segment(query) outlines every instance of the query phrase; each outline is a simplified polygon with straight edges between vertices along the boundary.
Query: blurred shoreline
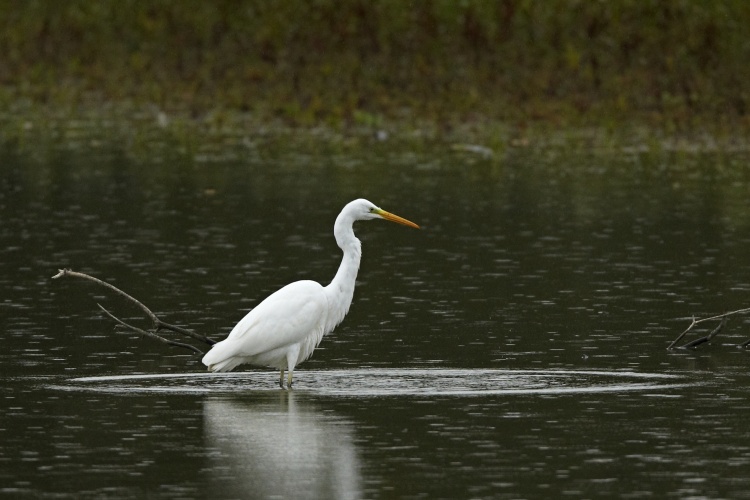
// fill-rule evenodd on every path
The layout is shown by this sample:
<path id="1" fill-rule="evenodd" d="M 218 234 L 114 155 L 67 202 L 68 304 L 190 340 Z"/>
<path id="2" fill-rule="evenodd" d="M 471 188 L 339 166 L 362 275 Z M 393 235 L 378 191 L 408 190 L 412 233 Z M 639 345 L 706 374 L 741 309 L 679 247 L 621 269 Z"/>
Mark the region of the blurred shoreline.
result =
<path id="1" fill-rule="evenodd" d="M 750 124 L 750 45 L 744 32 L 750 20 L 750 4 L 742 1 L 696 2 L 648 2 L 625 0 L 612 2 L 526 1 L 341 2 L 154 2 L 73 0 L 65 2 L 0 2 L 2 31 L 0 73 L 0 145 L 21 151 L 29 141 L 54 145 L 85 135 L 88 141 L 145 144 L 154 136 L 168 136 L 186 147 L 208 141 L 244 141 L 248 135 L 310 135 L 313 140 L 397 140 L 479 144 L 492 150 L 533 145 L 551 141 L 653 148 L 657 144 L 698 143 L 700 148 L 745 147 L 742 137 Z"/>

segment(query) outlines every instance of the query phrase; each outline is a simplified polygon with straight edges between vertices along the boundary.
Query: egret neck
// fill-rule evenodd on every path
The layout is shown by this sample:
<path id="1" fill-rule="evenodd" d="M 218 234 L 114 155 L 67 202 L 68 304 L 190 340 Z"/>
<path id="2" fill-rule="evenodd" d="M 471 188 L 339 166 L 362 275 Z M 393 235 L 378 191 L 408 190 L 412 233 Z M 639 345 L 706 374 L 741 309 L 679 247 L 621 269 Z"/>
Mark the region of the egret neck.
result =
<path id="1" fill-rule="evenodd" d="M 327 322 L 328 327 L 333 328 L 343 320 L 349 309 L 352 301 L 356 280 L 361 258 L 361 241 L 354 235 L 353 226 L 355 219 L 346 211 L 342 211 L 337 218 L 334 225 L 334 234 L 337 244 L 343 251 L 342 261 L 335 276 L 329 285 L 325 287 L 325 293 L 330 307 Z"/>

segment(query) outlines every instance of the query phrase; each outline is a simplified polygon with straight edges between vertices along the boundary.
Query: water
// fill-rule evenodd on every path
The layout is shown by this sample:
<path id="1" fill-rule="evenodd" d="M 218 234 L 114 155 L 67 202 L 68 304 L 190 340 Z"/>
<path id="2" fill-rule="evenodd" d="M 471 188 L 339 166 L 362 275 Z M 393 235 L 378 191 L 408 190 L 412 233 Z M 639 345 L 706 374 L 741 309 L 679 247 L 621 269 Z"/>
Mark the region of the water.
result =
<path id="1" fill-rule="evenodd" d="M 0 252 L 3 410 L 0 419 L 0 495 L 7 497 L 92 498 L 466 498 L 595 498 L 750 498 L 750 456 L 748 352 L 735 347 L 750 335 L 745 318 L 735 318 L 712 343 L 690 351 L 665 349 L 695 314 L 701 316 L 747 307 L 750 284 L 750 172 L 745 151 L 568 151 L 563 148 L 514 149 L 492 156 L 434 143 L 417 150 L 387 143 L 332 144 L 325 140 L 317 147 L 258 140 L 240 151 L 202 151 L 144 160 L 121 150 L 62 150 L 40 160 L 2 150 Z M 148 327 L 139 311 L 100 287 L 74 279 L 50 280 L 61 266 L 105 278 L 143 301 L 164 319 L 221 339 L 244 313 L 277 288 L 295 279 L 331 280 L 340 257 L 332 236 L 333 219 L 346 202 L 360 195 L 424 226 L 420 231 L 378 221 L 355 226 L 365 251 L 353 307 L 347 319 L 295 373 L 295 390 L 279 391 L 275 371 L 247 369 L 226 375 L 209 375 L 195 356 L 116 329 L 96 309 L 97 301 L 127 320 Z"/>

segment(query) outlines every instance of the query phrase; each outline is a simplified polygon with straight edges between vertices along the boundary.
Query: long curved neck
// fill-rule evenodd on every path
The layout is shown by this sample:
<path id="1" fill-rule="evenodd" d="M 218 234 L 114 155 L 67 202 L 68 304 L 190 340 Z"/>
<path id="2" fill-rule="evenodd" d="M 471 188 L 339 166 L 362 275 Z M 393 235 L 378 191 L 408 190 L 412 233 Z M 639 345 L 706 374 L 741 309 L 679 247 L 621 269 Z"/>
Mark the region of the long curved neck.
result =
<path id="1" fill-rule="evenodd" d="M 342 261 L 335 276 L 331 282 L 325 289 L 329 305 L 328 323 L 331 329 L 341 322 L 348 311 L 353 298 L 354 290 L 361 257 L 361 244 L 354 234 L 352 226 L 354 221 L 347 217 L 342 212 L 336 220 L 334 227 L 334 233 L 338 245 L 343 251 Z"/>

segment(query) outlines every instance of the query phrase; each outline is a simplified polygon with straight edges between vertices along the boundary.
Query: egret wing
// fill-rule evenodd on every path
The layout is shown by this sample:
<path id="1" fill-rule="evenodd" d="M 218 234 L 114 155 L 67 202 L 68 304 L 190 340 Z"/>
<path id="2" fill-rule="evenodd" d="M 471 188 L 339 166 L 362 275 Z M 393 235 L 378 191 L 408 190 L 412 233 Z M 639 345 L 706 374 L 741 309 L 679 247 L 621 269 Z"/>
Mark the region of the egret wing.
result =
<path id="1" fill-rule="evenodd" d="M 298 281 L 284 287 L 268 297 L 245 316 L 234 328 L 226 339 L 217 345 L 225 343 L 227 347 L 232 346 L 231 353 L 225 351 L 224 356 L 251 356 L 300 342 L 313 333 L 323 329 L 326 322 L 327 312 L 327 301 L 321 285 L 312 281 Z"/>

